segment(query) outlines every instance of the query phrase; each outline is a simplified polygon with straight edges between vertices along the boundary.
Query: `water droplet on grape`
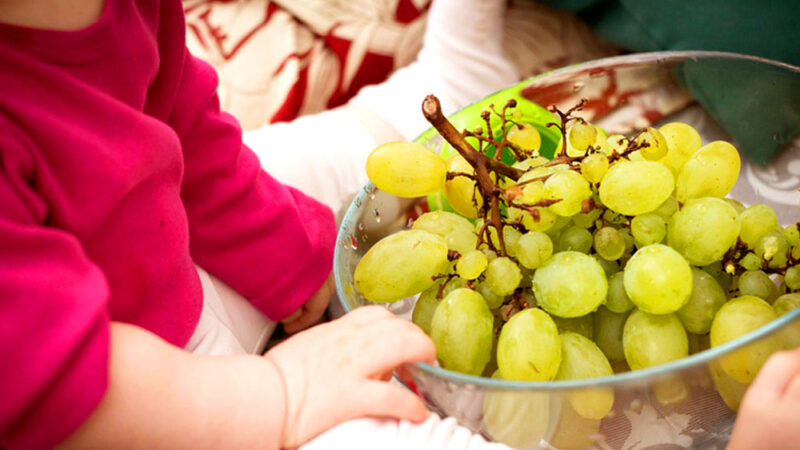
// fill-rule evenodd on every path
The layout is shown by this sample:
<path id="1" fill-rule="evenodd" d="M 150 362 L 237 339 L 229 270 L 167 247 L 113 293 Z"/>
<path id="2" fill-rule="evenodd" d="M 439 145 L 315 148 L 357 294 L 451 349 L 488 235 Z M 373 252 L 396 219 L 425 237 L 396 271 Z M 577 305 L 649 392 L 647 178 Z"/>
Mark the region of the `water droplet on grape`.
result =
<path id="1" fill-rule="evenodd" d="M 582 82 L 577 82 L 573 84 L 573 88 L 572 89 L 573 93 L 577 93 L 583 89 L 584 85 L 584 83 Z"/>
<path id="2" fill-rule="evenodd" d="M 350 245 L 353 250 L 357 250 L 358 246 L 358 243 L 356 237 L 353 235 L 350 236 L 351 243 L 350 241 Z"/>

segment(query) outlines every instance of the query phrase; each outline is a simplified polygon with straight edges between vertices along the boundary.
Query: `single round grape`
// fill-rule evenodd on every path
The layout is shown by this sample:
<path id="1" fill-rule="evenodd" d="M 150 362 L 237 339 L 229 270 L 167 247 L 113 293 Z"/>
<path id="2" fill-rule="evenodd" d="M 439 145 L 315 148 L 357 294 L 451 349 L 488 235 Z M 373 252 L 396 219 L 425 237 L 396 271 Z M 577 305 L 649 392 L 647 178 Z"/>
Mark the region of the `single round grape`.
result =
<path id="1" fill-rule="evenodd" d="M 506 297 L 497 295 L 489 288 L 488 284 L 484 281 L 477 284 L 476 291 L 481 294 L 490 310 L 495 310 L 499 308 L 505 301 Z"/>
<path id="2" fill-rule="evenodd" d="M 494 440 L 515 448 L 536 448 L 541 440 L 546 437 L 551 418 L 550 405 L 550 396 L 547 392 L 527 390 L 523 391 L 515 390 L 488 390 L 483 401 L 482 418 L 488 432 Z M 490 378 L 497 379 L 504 379 L 497 370 Z"/>
<path id="3" fill-rule="evenodd" d="M 599 218 L 602 213 L 602 209 L 593 209 L 586 213 L 580 213 L 575 215 L 571 218 L 573 225 L 583 228 L 589 228 L 594 225 Z"/>
<path id="4" fill-rule="evenodd" d="M 594 233 L 594 247 L 598 255 L 607 260 L 612 261 L 618 260 L 624 253 L 626 249 L 626 245 L 625 240 L 621 233 L 616 229 L 612 227 L 602 227 Z"/>
<path id="5" fill-rule="evenodd" d="M 740 158 L 737 149 L 729 143 L 724 141 L 714 141 L 702 147 L 687 160 L 679 173 L 676 184 L 676 197 L 679 202 L 684 203 L 691 198 L 710 197 L 723 198 L 729 193 L 737 180 L 740 168 Z"/>
<path id="6" fill-rule="evenodd" d="M 793 291 L 800 290 L 800 265 L 796 265 L 788 268 L 784 276 L 784 282 L 788 288 Z"/>
<path id="7" fill-rule="evenodd" d="M 561 360 L 561 346 L 560 339 L 556 325 L 547 313 L 537 308 L 528 308 L 512 316 L 505 324 L 501 330 L 497 345 L 497 360 L 499 369 L 503 379 L 523 381 L 543 381 L 552 380 L 557 373 Z"/>
<path id="8" fill-rule="evenodd" d="M 790 249 L 789 244 L 780 232 L 774 231 L 763 236 L 759 241 L 755 248 L 755 254 L 767 262 L 768 267 L 775 268 L 781 268 L 785 266 L 788 260 L 788 256 Z"/>
<path id="9" fill-rule="evenodd" d="M 442 366 L 447 369 L 473 375 L 480 375 L 490 358 L 492 347 L 492 335 L 494 318 L 481 295 L 470 289 L 463 288 L 454 290 L 441 301 L 435 311 L 431 323 L 431 337 L 436 347 L 437 358 Z"/>
<path id="10" fill-rule="evenodd" d="M 677 200 L 674 196 L 670 196 L 657 208 L 652 212 L 662 217 L 666 221 L 668 221 L 670 217 L 678 211 L 679 207 Z"/>
<path id="11" fill-rule="evenodd" d="M 717 313 L 711 327 L 710 336 L 712 347 L 716 347 L 740 337 L 770 322 L 776 318 L 775 312 L 767 302 L 755 296 L 741 296 L 727 302 Z M 720 363 L 724 371 L 735 380 L 741 383 L 748 384 L 752 382 L 761 367 L 769 356 L 781 347 L 780 341 L 774 335 L 762 338 L 744 347 L 738 349 L 721 357 Z"/>
<path id="12" fill-rule="evenodd" d="M 580 120 L 570 127 L 568 134 L 568 141 L 570 145 L 580 152 L 585 152 L 588 148 L 588 147 L 594 143 L 597 137 L 597 130 L 595 126 Z"/>
<path id="13" fill-rule="evenodd" d="M 431 335 L 431 322 L 435 311 L 439 304 L 437 297 L 440 285 L 437 283 L 422 292 L 416 302 L 412 314 L 412 322 L 421 328 L 426 334 Z"/>
<path id="14" fill-rule="evenodd" d="M 592 234 L 587 230 L 583 228 L 575 226 L 571 226 L 563 230 L 559 237 L 558 244 L 558 251 L 577 251 L 583 253 L 588 253 L 592 246 L 593 241 Z"/>
<path id="15" fill-rule="evenodd" d="M 760 270 L 747 270 L 739 276 L 738 285 L 740 296 L 753 296 L 758 297 L 768 302 L 772 302 L 777 298 L 778 294 L 777 286 L 773 282 L 766 273 Z"/>
<path id="16" fill-rule="evenodd" d="M 622 161 L 613 165 L 607 172 L 600 184 L 599 192 L 601 202 L 615 212 L 626 215 L 638 215 L 653 211 L 667 199 L 673 191 L 674 185 L 673 176 L 667 167 L 659 163 L 650 161 Z"/>
<path id="17" fill-rule="evenodd" d="M 392 302 L 409 297 L 426 289 L 434 283 L 433 277 L 446 271 L 449 264 L 447 257 L 448 247 L 441 236 L 423 230 L 406 230 L 387 236 L 379 241 L 369 249 L 356 266 L 354 273 L 355 288 L 367 299 L 374 302 Z"/>
<path id="18" fill-rule="evenodd" d="M 562 360 L 556 378 L 558 380 L 570 380 L 602 377 L 613 375 L 613 371 L 608 360 L 597 345 L 582 335 L 571 332 L 565 332 L 560 335 L 562 350 Z M 568 400 L 577 413 L 583 417 L 593 419 L 601 419 L 606 416 L 613 406 L 614 397 L 613 389 L 607 388 L 573 390 L 568 393 Z"/>
<path id="19" fill-rule="evenodd" d="M 506 249 L 509 256 L 516 257 L 518 252 L 518 242 L 523 233 L 511 226 L 503 226 L 503 236 Z"/>
<path id="20" fill-rule="evenodd" d="M 629 145 L 629 140 L 625 136 L 618 134 L 609 136 L 606 140 L 606 144 L 610 155 L 614 153 L 618 154 L 622 154 Z"/>
<path id="21" fill-rule="evenodd" d="M 666 234 L 666 222 L 663 217 L 655 213 L 649 213 L 634 217 L 631 222 L 631 232 L 636 244 L 640 248 L 652 244 L 662 242 Z"/>
<path id="22" fill-rule="evenodd" d="M 409 142 L 391 142 L 379 146 L 372 151 L 366 160 L 366 171 L 369 178 L 378 188 L 388 193 L 401 197 L 417 197 L 439 192 L 444 186 L 447 170 L 447 165 L 438 155 L 421 144 Z"/>
<path id="23" fill-rule="evenodd" d="M 620 266 L 618 261 L 610 261 L 603 258 L 596 254 L 591 256 L 596 260 L 603 270 L 607 278 L 611 276 L 620 271 Z"/>
<path id="24" fill-rule="evenodd" d="M 636 137 L 636 143 L 643 146 L 639 151 L 646 160 L 657 161 L 667 155 L 668 149 L 668 145 L 666 140 L 659 130 L 651 127 L 647 127 Z"/>
<path id="25" fill-rule="evenodd" d="M 673 215 L 669 222 L 667 230 L 667 238 L 668 244 L 682 254 L 690 263 L 700 266 L 705 266 L 722 259 L 726 252 L 736 243 L 740 228 L 739 218 L 732 206 L 726 202 L 720 199 L 709 197 L 689 200 L 680 211 Z"/>
<path id="26" fill-rule="evenodd" d="M 474 218 L 478 217 L 478 212 L 483 204 L 483 198 L 478 190 L 474 179 L 464 176 L 457 176 L 447 180 L 444 184 L 444 195 L 450 205 L 455 211 L 464 216 L 470 218 Z M 447 171 L 453 173 L 463 173 L 475 176 L 475 169 L 459 154 L 455 154 L 447 160 Z"/>
<path id="27" fill-rule="evenodd" d="M 795 223 L 795 225 L 787 226 L 783 231 L 783 236 L 792 247 L 800 245 L 800 231 L 798 231 L 798 227 Z"/>
<path id="28" fill-rule="evenodd" d="M 593 339 L 609 360 L 619 362 L 625 360 L 622 342 L 622 338 L 624 326 L 630 312 L 620 313 L 615 313 L 609 310 L 604 306 L 600 306 L 593 315 Z"/>
<path id="29" fill-rule="evenodd" d="M 550 314 L 565 318 L 582 316 L 595 310 L 605 300 L 607 292 L 607 280 L 602 268 L 594 258 L 583 253 L 572 251 L 563 251 L 555 254 L 540 267 L 534 274 L 532 287 L 537 300 L 542 308 Z"/>
<path id="30" fill-rule="evenodd" d="M 523 150 L 537 152 L 541 147 L 541 137 L 539 132 L 533 125 L 525 123 L 512 125 L 506 136 L 509 142 Z"/>
<path id="31" fill-rule="evenodd" d="M 749 385 L 740 383 L 727 375 L 718 361 L 712 361 L 709 365 L 709 370 L 716 389 L 720 396 L 728 407 L 734 411 L 738 411 L 742 399 Z"/>
<path id="32" fill-rule="evenodd" d="M 536 220 L 532 214 L 527 211 L 512 207 L 508 209 L 509 223 L 516 224 L 521 224 L 526 229 L 530 231 L 547 231 L 552 228 L 556 221 L 558 216 L 548 208 L 544 207 L 533 208 L 537 211 L 538 220 Z"/>
<path id="33" fill-rule="evenodd" d="M 583 201 L 591 197 L 591 189 L 589 184 L 581 175 L 574 171 L 570 170 L 566 170 L 555 173 L 546 180 L 544 184 L 544 198 L 552 200 L 559 199 L 561 200 L 549 206 L 549 209 L 557 215 L 568 217 L 576 214 L 581 211 Z"/>
<path id="34" fill-rule="evenodd" d="M 652 314 L 666 314 L 676 311 L 688 302 L 692 289 L 692 272 L 689 265 L 683 257 L 670 247 L 660 244 L 652 244 L 637 251 L 630 259 L 625 267 L 624 274 L 624 283 L 625 289 L 631 301 L 642 311 Z"/>
<path id="35" fill-rule="evenodd" d="M 781 296 L 776 299 L 772 306 L 777 316 L 781 316 L 794 309 L 800 307 L 800 294 L 796 293 L 791 293 L 789 294 L 785 294 Z"/>
<path id="36" fill-rule="evenodd" d="M 623 330 L 623 347 L 626 361 L 632 370 L 643 369 L 666 363 L 688 356 L 688 341 L 685 329 L 675 314 L 664 314 L 656 315 L 637 310 L 628 317 Z"/>
<path id="37" fill-rule="evenodd" d="M 443 211 L 431 211 L 423 214 L 416 219 L 412 225 L 412 229 L 417 230 L 421 230 L 436 234 L 444 238 L 449 248 L 457 251 L 463 255 L 471 250 L 475 250 L 477 243 L 477 237 L 474 231 L 473 225 L 466 219 L 456 214 Z"/>
<path id="38" fill-rule="evenodd" d="M 761 204 L 757 204 L 749 207 L 743 212 L 740 215 L 741 226 L 740 231 L 740 239 L 751 248 L 754 249 L 763 236 L 770 232 L 775 230 L 778 226 L 778 222 L 776 214 L 772 208 L 767 205 Z"/>
<path id="39" fill-rule="evenodd" d="M 484 273 L 485 277 L 485 281 L 491 290 L 497 295 L 503 296 L 510 295 L 518 287 L 522 277 L 519 267 L 509 257 L 499 257 L 490 261 Z"/>
<path id="40" fill-rule="evenodd" d="M 609 162 L 608 157 L 601 153 L 592 153 L 584 158 L 581 162 L 580 166 L 583 177 L 588 181 L 595 184 L 600 182 L 607 171 L 609 167 Z"/>
<path id="41" fill-rule="evenodd" d="M 632 310 L 635 306 L 631 301 L 626 292 L 624 286 L 624 271 L 622 272 L 618 272 L 610 277 L 608 281 L 608 289 L 607 298 L 605 306 L 611 311 L 615 313 L 623 313 Z"/>
<path id="42" fill-rule="evenodd" d="M 466 280 L 474 280 L 484 272 L 488 265 L 488 259 L 482 251 L 478 250 L 471 250 L 463 255 L 456 261 L 456 273 L 462 278 Z"/>
<path id="43" fill-rule="evenodd" d="M 762 268 L 764 261 L 758 256 L 752 252 L 748 252 L 740 261 L 740 266 L 748 270 L 758 270 Z"/>
<path id="44" fill-rule="evenodd" d="M 577 333 L 584 336 L 589 339 L 592 339 L 593 333 L 593 314 L 591 313 L 586 315 L 573 318 L 563 318 L 556 316 L 551 316 L 551 318 L 555 323 L 560 333 L 569 332 Z"/>
<path id="45" fill-rule="evenodd" d="M 518 250 L 517 259 L 523 267 L 530 269 L 538 269 L 548 259 L 553 255 L 553 245 L 548 235 L 544 233 L 535 231 L 523 234 L 518 241 Z"/>
<path id="46" fill-rule="evenodd" d="M 708 273 L 700 269 L 692 268 L 692 291 L 689 301 L 682 307 L 676 313 L 688 332 L 698 334 L 704 334 L 709 332 L 714 316 L 721 307 L 727 300 L 726 293 L 715 279 Z"/>
<path id="47" fill-rule="evenodd" d="M 668 154 L 659 161 L 665 164 L 677 176 L 685 163 L 702 145 L 701 137 L 695 129 L 685 123 L 677 122 L 673 122 L 660 127 L 659 130 L 667 143 L 668 149 Z"/>

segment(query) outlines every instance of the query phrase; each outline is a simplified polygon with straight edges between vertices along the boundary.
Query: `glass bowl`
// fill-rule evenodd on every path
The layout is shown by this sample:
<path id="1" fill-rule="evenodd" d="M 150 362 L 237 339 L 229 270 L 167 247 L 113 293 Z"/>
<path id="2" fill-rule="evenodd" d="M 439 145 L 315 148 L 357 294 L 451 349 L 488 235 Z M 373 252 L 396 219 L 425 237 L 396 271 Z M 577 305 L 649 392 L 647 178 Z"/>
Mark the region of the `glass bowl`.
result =
<path id="1" fill-rule="evenodd" d="M 580 115 L 609 132 L 625 134 L 649 125 L 680 121 L 694 125 L 706 142 L 718 139 L 730 140 L 740 150 L 742 161 L 740 176 L 730 196 L 746 204 L 765 203 L 774 208 L 782 225 L 799 221 L 800 143 L 800 68 L 773 61 L 736 54 L 712 52 L 658 52 L 601 59 L 542 74 L 495 93 L 450 117 L 459 130 L 490 104 L 501 106 L 514 97 L 530 122 L 544 123 L 540 106 L 554 104 L 564 111 L 584 97 L 589 102 Z M 394 375 L 424 399 L 432 410 L 457 419 L 461 424 L 491 440 L 522 448 L 724 448 L 729 438 L 738 406 L 746 387 L 725 376 L 718 366 L 721 358 L 764 339 L 780 339 L 785 348 L 800 346 L 800 308 L 734 341 L 661 366 L 594 379 L 544 382 L 517 382 L 466 375 L 423 363 L 405 365 Z M 444 208 L 439 198 L 400 199 L 367 184 L 348 208 L 338 233 L 334 269 L 338 296 L 345 312 L 369 303 L 354 289 L 353 272 L 362 255 L 380 238 L 409 226 L 414 217 L 430 208 Z M 589 389 L 614 390 L 613 410 L 601 420 L 582 418 L 570 405 L 569 398 Z M 415 140 L 442 153 L 453 151 L 432 128 Z M 386 305 L 396 314 L 410 319 L 414 297 Z M 555 147 L 552 130 L 541 126 L 544 147 Z"/>

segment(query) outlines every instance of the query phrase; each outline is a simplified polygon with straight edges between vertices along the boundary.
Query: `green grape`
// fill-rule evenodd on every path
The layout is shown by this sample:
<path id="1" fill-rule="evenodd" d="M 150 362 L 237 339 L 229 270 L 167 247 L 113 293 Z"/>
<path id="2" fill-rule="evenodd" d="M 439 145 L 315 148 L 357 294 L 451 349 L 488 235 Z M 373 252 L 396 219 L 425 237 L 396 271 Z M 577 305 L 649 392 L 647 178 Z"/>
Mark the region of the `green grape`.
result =
<path id="1" fill-rule="evenodd" d="M 534 231 L 523 234 L 519 239 L 517 244 L 518 246 L 517 259 L 522 266 L 529 269 L 536 269 L 541 266 L 544 262 L 552 256 L 553 252 L 553 244 L 548 235 L 544 233 Z"/>
<path id="2" fill-rule="evenodd" d="M 609 360 L 619 362 L 625 360 L 622 341 L 624 325 L 630 312 L 620 313 L 615 313 L 611 311 L 604 306 L 600 306 L 593 315 L 593 339 Z"/>
<path id="3" fill-rule="evenodd" d="M 426 334 L 431 335 L 431 322 L 435 311 L 439 303 L 437 296 L 440 284 L 436 283 L 421 293 L 414 306 L 412 314 L 412 322 L 421 328 Z"/>
<path id="4" fill-rule="evenodd" d="M 522 277 L 519 267 L 509 257 L 499 257 L 490 261 L 484 273 L 486 283 L 492 291 L 497 295 L 503 296 L 510 295 L 518 287 Z"/>
<path id="5" fill-rule="evenodd" d="M 538 203 L 544 196 L 544 181 L 536 181 L 524 185 L 522 191 L 521 202 L 525 204 L 533 205 Z"/>
<path id="6" fill-rule="evenodd" d="M 623 225 L 628 222 L 626 217 L 615 212 L 609 209 L 608 209 L 603 212 L 602 216 L 604 221 L 610 224 L 615 225 Z"/>
<path id="7" fill-rule="evenodd" d="M 606 146 L 607 144 L 609 155 L 614 153 L 618 154 L 622 154 L 629 145 L 629 140 L 625 136 L 618 134 L 609 136 L 606 140 Z"/>
<path id="8" fill-rule="evenodd" d="M 624 276 L 624 272 L 618 272 L 611 276 L 608 281 L 608 292 L 605 306 L 611 311 L 615 313 L 623 313 L 633 309 L 635 305 L 632 303 L 625 290 L 623 278 Z"/>
<path id="9" fill-rule="evenodd" d="M 623 330 L 623 348 L 626 361 L 632 370 L 638 370 L 670 362 L 688 356 L 688 340 L 685 329 L 675 314 L 668 314 L 656 315 L 637 310 L 628 317 Z"/>
<path id="10" fill-rule="evenodd" d="M 503 234 L 506 250 L 509 256 L 516 257 L 518 250 L 518 242 L 522 234 L 512 226 L 503 226 Z"/>
<path id="11" fill-rule="evenodd" d="M 690 263 L 700 266 L 705 266 L 722 259 L 726 252 L 736 243 L 740 228 L 739 218 L 732 206 L 726 202 L 720 199 L 710 197 L 689 200 L 678 213 L 674 214 L 669 222 L 667 230 L 667 238 L 668 244 L 682 254 Z"/>
<path id="12" fill-rule="evenodd" d="M 590 145 L 594 144 L 597 137 L 597 129 L 592 125 L 581 120 L 580 120 L 570 127 L 568 134 L 568 141 L 570 145 L 580 152 L 585 152 Z"/>
<path id="13" fill-rule="evenodd" d="M 477 237 L 474 231 L 473 225 L 467 220 L 459 215 L 443 211 L 431 211 L 423 214 L 416 219 L 412 226 L 412 229 L 426 231 L 443 237 L 449 248 L 457 251 L 462 255 L 476 248 L 477 244 Z"/>
<path id="14" fill-rule="evenodd" d="M 541 136 L 537 129 L 533 126 L 526 123 L 514 125 L 510 128 L 506 136 L 507 140 L 517 147 L 528 152 L 537 152 L 541 147 Z"/>
<path id="15" fill-rule="evenodd" d="M 444 195 L 450 205 L 455 211 L 464 216 L 470 218 L 474 218 L 478 217 L 478 212 L 483 204 L 483 199 L 477 188 L 476 183 L 473 179 L 463 176 L 457 176 L 444 182 Z M 459 154 L 455 154 L 447 160 L 447 171 L 453 173 L 463 173 L 475 176 L 475 169 Z"/>
<path id="16" fill-rule="evenodd" d="M 729 193 L 737 180 L 740 168 L 740 158 L 737 149 L 728 142 L 720 141 L 714 141 L 702 147 L 687 160 L 679 173 L 675 187 L 677 200 L 682 203 L 692 198 L 711 197 L 723 198 Z"/>
<path id="17" fill-rule="evenodd" d="M 560 235 L 558 242 L 558 251 L 577 251 L 583 253 L 588 253 L 591 249 L 593 240 L 592 235 L 589 231 L 583 228 L 575 226 L 566 228 Z"/>
<path id="18" fill-rule="evenodd" d="M 385 237 L 372 246 L 360 260 L 354 271 L 355 288 L 367 299 L 374 302 L 392 302 L 409 297 L 426 289 L 434 283 L 433 277 L 445 272 L 450 264 L 447 258 L 448 248 L 443 238 L 430 232 L 418 230 L 406 230 Z"/>
<path id="19" fill-rule="evenodd" d="M 594 225 L 599 218 L 602 213 L 602 209 L 593 209 L 586 213 L 580 213 L 575 215 L 571 218 L 573 225 L 583 228 L 589 228 Z"/>
<path id="20" fill-rule="evenodd" d="M 773 209 L 766 205 L 762 204 L 757 204 L 749 207 L 740 214 L 741 227 L 739 236 L 742 241 L 751 248 L 754 249 L 764 235 L 775 230 L 778 226 L 778 222 L 777 217 Z"/>
<path id="21" fill-rule="evenodd" d="M 493 440 L 515 448 L 535 448 L 542 439 L 546 438 L 551 418 L 550 405 L 550 394 L 546 392 L 524 390 L 498 390 L 494 389 L 487 391 L 483 401 L 482 416 L 487 431 L 491 436 Z M 504 379 L 497 370 L 491 377 L 495 379 Z"/>
<path id="22" fill-rule="evenodd" d="M 660 244 L 652 244 L 637 251 L 628 262 L 624 271 L 624 287 L 631 301 L 642 311 L 652 314 L 666 314 L 676 311 L 688 302 L 692 288 L 692 272 L 689 265 L 679 253 L 667 246 Z"/>
<path id="23" fill-rule="evenodd" d="M 740 260 L 740 266 L 748 270 L 758 270 L 762 268 L 764 261 L 753 252 L 749 252 Z"/>
<path id="24" fill-rule="evenodd" d="M 378 188 L 388 193 L 401 197 L 417 197 L 439 192 L 444 186 L 447 170 L 447 165 L 438 155 L 421 144 L 409 142 L 391 142 L 379 146 L 372 151 L 366 160 L 366 171 L 369 178 Z"/>
<path id="25" fill-rule="evenodd" d="M 625 228 L 620 228 L 619 231 L 625 241 L 626 248 L 626 252 L 630 252 L 633 248 L 635 243 L 635 241 L 629 229 Z"/>
<path id="26" fill-rule="evenodd" d="M 666 234 L 666 223 L 663 217 L 655 213 L 649 213 L 634 217 L 631 221 L 631 232 L 636 244 L 640 248 L 652 244 L 662 242 Z"/>
<path id="27" fill-rule="evenodd" d="M 440 302 L 434 313 L 431 323 L 431 337 L 436 347 L 437 358 L 442 366 L 447 369 L 473 375 L 480 375 L 490 358 L 492 346 L 492 335 L 494 318 L 481 295 L 472 290 L 463 288 L 452 291 Z"/>
<path id="28" fill-rule="evenodd" d="M 800 231 L 798 231 L 798 227 L 795 223 L 795 225 L 787 226 L 783 231 L 783 236 L 792 247 L 800 245 Z"/>
<path id="29" fill-rule="evenodd" d="M 593 333 L 593 314 L 591 313 L 583 316 L 572 318 L 563 318 L 556 316 L 551 316 L 557 327 L 560 333 L 569 332 L 577 333 L 584 336 L 589 339 L 592 339 Z"/>
<path id="30" fill-rule="evenodd" d="M 466 280 L 473 280 L 482 274 L 487 267 L 488 263 L 488 259 L 482 251 L 478 250 L 470 250 L 461 256 L 456 262 L 456 273 L 462 278 Z"/>
<path id="31" fill-rule="evenodd" d="M 799 307 L 800 307 L 800 293 L 788 293 L 777 298 L 773 304 L 772 307 L 777 317 L 779 317 Z M 778 334 L 784 349 L 794 349 L 800 347 L 800 328 L 796 319 L 791 325 L 784 326 Z"/>
<path id="32" fill-rule="evenodd" d="M 700 269 L 692 268 L 692 291 L 688 302 L 678 310 L 676 314 L 688 332 L 698 334 L 703 334 L 708 333 L 715 314 L 727 300 L 726 293 L 715 279 L 708 273 Z"/>
<path id="33" fill-rule="evenodd" d="M 678 211 L 679 207 L 677 200 L 674 196 L 670 196 L 657 208 L 652 212 L 662 217 L 666 221 L 668 221 L 670 217 Z"/>
<path id="34" fill-rule="evenodd" d="M 581 168 L 581 172 L 584 178 L 591 183 L 596 184 L 600 182 L 607 171 L 609 167 L 609 162 L 608 157 L 601 153 L 592 153 L 584 158 L 581 162 L 580 166 Z"/>
<path id="35" fill-rule="evenodd" d="M 800 294 L 796 293 L 791 293 L 782 295 L 776 299 L 772 306 L 777 316 L 781 316 L 794 309 L 800 307 Z"/>
<path id="36" fill-rule="evenodd" d="M 789 289 L 793 291 L 800 290 L 800 265 L 796 265 L 788 268 L 784 276 L 784 282 Z"/>
<path id="37" fill-rule="evenodd" d="M 716 347 L 738 338 L 768 323 L 776 318 L 775 312 L 767 302 L 755 296 L 742 296 L 729 301 L 717 312 L 711 327 L 710 338 L 711 346 Z M 770 355 L 781 348 L 781 342 L 774 335 L 762 338 L 746 346 L 724 355 L 720 359 L 720 363 L 725 373 L 740 383 L 748 384 L 752 382 L 761 367 Z"/>
<path id="38" fill-rule="evenodd" d="M 547 313 L 537 308 L 528 308 L 512 316 L 505 324 L 501 330 L 497 345 L 497 359 L 498 367 L 503 379 L 523 381 L 544 381 L 551 380 L 556 376 L 561 360 L 561 346 L 560 339 L 556 325 Z"/>
<path id="39" fill-rule="evenodd" d="M 800 245 L 796 245 L 798 246 L 793 246 L 791 250 L 791 256 L 793 260 L 797 260 L 800 259 Z"/>
<path id="40" fill-rule="evenodd" d="M 612 227 L 603 227 L 596 231 L 594 235 L 594 247 L 598 255 L 607 260 L 612 261 L 618 260 L 624 253 L 626 249 L 626 245 L 625 240 L 621 233 L 616 229 Z"/>
<path id="41" fill-rule="evenodd" d="M 522 161 L 517 161 L 511 166 L 524 171 L 527 171 L 534 168 L 539 167 L 548 162 L 550 160 L 542 156 L 537 155 L 526 158 Z"/>
<path id="42" fill-rule="evenodd" d="M 777 287 L 765 272 L 758 270 L 747 270 L 739 276 L 738 285 L 740 296 L 753 296 L 758 297 L 770 303 L 776 299 L 778 295 L 778 291 Z"/>
<path id="43" fill-rule="evenodd" d="M 549 206 L 549 209 L 557 215 L 568 217 L 576 214 L 581 211 L 583 201 L 591 197 L 592 192 L 589 184 L 581 175 L 574 171 L 570 170 L 565 170 L 555 173 L 546 180 L 544 184 L 544 198 L 552 200 L 559 199 L 561 200 Z"/>
<path id="44" fill-rule="evenodd" d="M 727 198 L 722 199 L 732 205 L 739 215 L 740 214 L 746 209 L 746 208 L 742 203 L 737 200 L 730 198 L 725 197 Z"/>
<path id="45" fill-rule="evenodd" d="M 570 380 L 602 377 L 613 375 L 613 371 L 608 360 L 598 346 L 583 335 L 567 331 L 561 334 L 562 358 L 556 378 L 558 380 Z M 614 399 L 613 389 L 607 388 L 597 388 L 595 389 L 583 389 L 570 391 L 567 396 L 570 403 L 577 413 L 583 417 L 593 419 L 603 419 L 612 408 Z"/>
<path id="46" fill-rule="evenodd" d="M 618 261 L 609 261 L 603 258 L 596 254 L 592 255 L 601 267 L 606 275 L 607 278 L 611 276 L 620 271 L 620 267 Z"/>
<path id="47" fill-rule="evenodd" d="M 688 395 L 688 390 L 686 385 L 680 376 L 673 375 L 669 375 L 653 381 L 653 393 L 657 401 L 662 405 L 670 405 L 678 403 L 686 399 Z"/>
<path id="48" fill-rule="evenodd" d="M 574 251 L 564 251 L 555 254 L 540 267 L 534 274 L 532 287 L 537 300 L 542 308 L 550 314 L 565 318 L 582 316 L 595 310 L 605 300 L 607 291 L 607 280 L 602 268 L 593 257 Z"/>
<path id="49" fill-rule="evenodd" d="M 702 145 L 701 137 L 695 129 L 685 123 L 677 122 L 673 122 L 660 127 L 659 130 L 667 143 L 668 149 L 668 154 L 659 161 L 664 164 L 677 176 L 685 163 Z"/>
<path id="50" fill-rule="evenodd" d="M 534 209 L 538 212 L 538 221 L 529 212 L 516 208 L 512 207 L 508 209 L 509 223 L 514 224 L 521 224 L 526 229 L 530 231 L 548 231 L 556 222 L 558 216 L 548 208 L 544 207 L 538 207 Z"/>
<path id="51" fill-rule="evenodd" d="M 625 215 L 638 215 L 653 211 L 667 199 L 673 191 L 674 185 L 673 176 L 667 167 L 659 163 L 651 161 L 620 161 L 612 166 L 608 171 L 600 184 L 599 192 L 601 202 L 615 212 Z"/>
<path id="52" fill-rule="evenodd" d="M 713 381 L 717 391 L 724 402 L 731 410 L 738 411 L 742 399 L 749 385 L 740 383 L 727 375 L 718 361 L 713 361 L 709 363 L 709 370 Z"/>
<path id="53" fill-rule="evenodd" d="M 646 160 L 657 161 L 666 156 L 668 151 L 668 144 L 664 136 L 656 129 L 651 127 L 647 127 L 636 137 L 636 143 L 640 145 L 644 145 L 639 151 Z"/>
<path id="54" fill-rule="evenodd" d="M 505 296 L 500 296 L 491 291 L 489 287 L 486 282 L 481 282 L 476 286 L 476 290 L 480 293 L 486 302 L 490 310 L 495 310 L 501 306 L 505 301 Z"/>
<path id="55" fill-rule="evenodd" d="M 774 231 L 765 235 L 761 238 L 756 246 L 755 250 L 755 254 L 767 262 L 768 267 L 775 268 L 782 268 L 787 264 L 789 251 L 790 251 L 789 244 L 780 232 Z"/>

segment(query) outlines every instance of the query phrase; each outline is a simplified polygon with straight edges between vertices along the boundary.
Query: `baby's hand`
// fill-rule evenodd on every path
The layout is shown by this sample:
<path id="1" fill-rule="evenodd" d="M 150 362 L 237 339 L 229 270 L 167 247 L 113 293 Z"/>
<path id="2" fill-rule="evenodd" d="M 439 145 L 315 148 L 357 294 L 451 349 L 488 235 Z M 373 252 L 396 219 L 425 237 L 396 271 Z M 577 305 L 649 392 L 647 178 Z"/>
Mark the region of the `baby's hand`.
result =
<path id="1" fill-rule="evenodd" d="M 282 443 L 283 447 L 299 446 L 320 433 L 342 422 L 359 417 L 390 417 L 418 422 L 424 420 L 429 414 L 420 398 L 400 385 L 388 383 L 394 368 L 406 362 L 433 361 L 435 354 L 434 344 L 419 328 L 410 322 L 395 317 L 391 312 L 380 306 L 368 306 L 359 308 L 337 320 L 319 325 L 294 336 L 270 350 L 266 355 L 278 368 L 283 377 L 286 395 L 286 411 Z"/>
<path id="2" fill-rule="evenodd" d="M 333 276 L 329 276 L 317 292 L 299 308 L 288 317 L 281 321 L 284 329 L 287 333 L 294 333 L 305 329 L 317 322 L 321 318 L 325 311 L 334 292 Z"/>
<path id="3" fill-rule="evenodd" d="M 800 428 L 798 420 L 800 416 L 800 348 L 795 350 L 776 353 L 770 357 L 744 396 L 728 449 L 732 450 L 743 449 L 775 449 L 798 448 L 800 444 Z"/>

